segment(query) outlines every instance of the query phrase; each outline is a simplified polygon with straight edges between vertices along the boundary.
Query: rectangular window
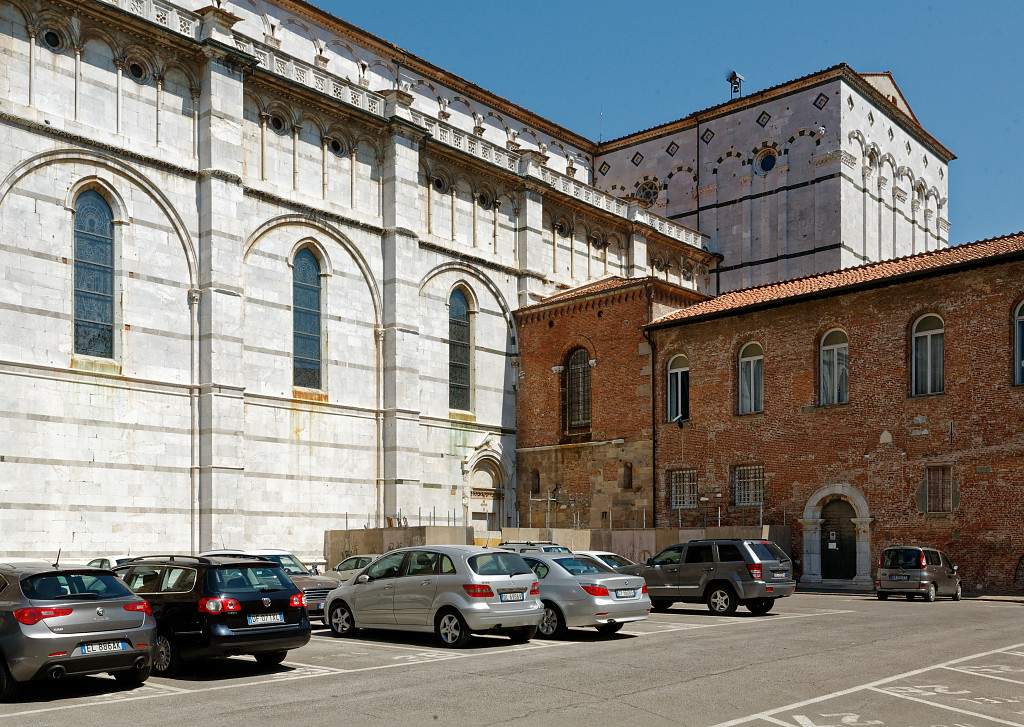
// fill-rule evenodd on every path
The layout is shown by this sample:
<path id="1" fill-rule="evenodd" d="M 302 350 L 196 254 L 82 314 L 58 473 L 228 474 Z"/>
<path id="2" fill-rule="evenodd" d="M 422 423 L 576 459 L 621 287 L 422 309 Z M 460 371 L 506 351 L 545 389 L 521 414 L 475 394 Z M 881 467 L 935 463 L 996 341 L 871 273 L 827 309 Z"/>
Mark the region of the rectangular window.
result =
<path id="1" fill-rule="evenodd" d="M 756 506 L 763 503 L 764 489 L 764 470 L 762 465 L 746 465 L 733 467 L 732 472 L 733 503 L 738 506 Z"/>
<path id="2" fill-rule="evenodd" d="M 952 479 L 951 466 L 935 466 L 926 468 L 927 504 L 927 512 L 934 513 L 947 513 L 952 512 Z"/>
<path id="3" fill-rule="evenodd" d="M 763 411 L 763 358 L 757 358 L 740 360 L 740 390 L 739 413 L 744 414 L 756 413 Z"/>
<path id="4" fill-rule="evenodd" d="M 834 345 L 822 347 L 820 365 L 821 373 L 821 384 L 820 399 L 823 406 L 838 404 L 844 404 L 848 402 L 848 345 Z"/>
<path id="5" fill-rule="evenodd" d="M 671 422 L 688 420 L 690 416 L 689 411 L 689 370 L 674 370 L 669 372 L 668 389 L 668 418 Z"/>
<path id="6" fill-rule="evenodd" d="M 698 489 L 696 469 L 684 469 L 680 470 L 673 470 L 668 473 L 670 486 L 671 506 L 673 510 L 696 508 L 698 504 Z"/>

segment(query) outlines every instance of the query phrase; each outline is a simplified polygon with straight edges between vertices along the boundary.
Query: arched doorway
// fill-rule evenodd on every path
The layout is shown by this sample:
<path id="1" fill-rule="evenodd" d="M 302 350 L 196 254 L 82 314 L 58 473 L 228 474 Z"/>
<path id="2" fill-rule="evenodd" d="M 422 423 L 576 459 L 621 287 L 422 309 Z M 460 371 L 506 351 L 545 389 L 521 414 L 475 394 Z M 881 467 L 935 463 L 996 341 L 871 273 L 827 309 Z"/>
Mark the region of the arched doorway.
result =
<path id="1" fill-rule="evenodd" d="M 858 488 L 847 484 L 835 484 L 822 487 L 808 498 L 801 521 L 803 528 L 802 583 L 821 583 L 824 579 L 839 589 L 846 585 L 858 588 L 870 588 L 872 584 L 870 526 L 872 519 L 866 498 Z"/>
<path id="2" fill-rule="evenodd" d="M 822 508 L 820 537 L 821 541 L 821 574 L 823 579 L 852 580 L 856 574 L 856 529 L 852 520 L 856 515 L 854 508 L 847 501 L 837 497 L 829 502 Z"/>

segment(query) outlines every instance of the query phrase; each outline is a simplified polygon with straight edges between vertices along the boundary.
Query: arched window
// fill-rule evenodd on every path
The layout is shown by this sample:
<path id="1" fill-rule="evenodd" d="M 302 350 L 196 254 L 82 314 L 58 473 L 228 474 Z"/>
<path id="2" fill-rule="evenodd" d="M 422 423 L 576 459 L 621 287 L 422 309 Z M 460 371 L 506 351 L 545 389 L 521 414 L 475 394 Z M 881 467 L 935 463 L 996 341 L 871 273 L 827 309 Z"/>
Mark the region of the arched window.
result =
<path id="1" fill-rule="evenodd" d="M 844 404 L 848 402 L 848 337 L 842 330 L 831 330 L 822 339 L 820 349 L 820 405 Z"/>
<path id="2" fill-rule="evenodd" d="M 741 350 L 739 360 L 739 414 L 746 414 L 754 413 L 763 411 L 763 349 L 758 343 L 748 343 Z"/>
<path id="3" fill-rule="evenodd" d="M 113 238 L 113 213 L 105 199 L 97 191 L 89 190 L 78 195 L 75 206 L 74 325 L 74 352 L 79 354 L 113 359 L 114 265 Z"/>
<path id="4" fill-rule="evenodd" d="M 915 396 L 942 393 L 944 389 L 944 323 L 938 315 L 926 315 L 918 320 L 913 327 L 912 344 L 912 391 Z"/>
<path id="5" fill-rule="evenodd" d="M 569 353 L 563 375 L 564 379 L 564 405 L 566 430 L 570 433 L 580 432 L 589 429 L 591 424 L 591 371 L 588 351 L 582 348 L 578 348 Z"/>
<path id="6" fill-rule="evenodd" d="M 1017 307 L 1014 318 L 1015 340 L 1015 383 L 1019 385 L 1024 385 L 1024 301 Z"/>
<path id="7" fill-rule="evenodd" d="M 293 381 L 295 386 L 316 389 L 322 388 L 321 370 L 321 268 L 316 256 L 308 249 L 302 249 L 295 255 L 293 276 Z"/>
<path id="8" fill-rule="evenodd" d="M 467 411 L 471 409 L 471 331 L 469 306 L 465 293 L 457 288 L 451 294 L 449 300 L 449 403 L 450 409 Z"/>
<path id="9" fill-rule="evenodd" d="M 676 355 L 669 361 L 668 368 L 667 395 L 667 417 L 670 422 L 689 420 L 689 367 L 687 358 L 683 355 Z"/>

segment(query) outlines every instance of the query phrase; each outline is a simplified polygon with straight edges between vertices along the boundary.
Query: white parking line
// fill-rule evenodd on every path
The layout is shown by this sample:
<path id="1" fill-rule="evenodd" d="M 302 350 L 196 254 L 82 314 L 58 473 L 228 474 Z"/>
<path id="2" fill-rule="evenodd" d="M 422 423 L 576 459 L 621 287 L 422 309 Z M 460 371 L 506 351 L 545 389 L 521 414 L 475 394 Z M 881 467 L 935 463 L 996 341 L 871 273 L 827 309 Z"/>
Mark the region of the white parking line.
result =
<path id="1" fill-rule="evenodd" d="M 1024 681 L 1007 678 L 968 669 L 949 667 L 941 667 L 944 669 L 970 675 L 973 676 L 986 678 L 1020 685 L 1024 685 Z"/>
<path id="2" fill-rule="evenodd" d="M 978 653 L 895 675 L 863 684 L 754 714 L 724 722 L 718 723 L 712 727 L 732 727 L 759 720 L 763 720 L 777 722 L 771 717 L 774 715 L 862 691 L 869 690 L 881 691 L 873 689 L 896 681 L 994 654 L 1008 653 L 1012 650 L 1024 647 L 1024 642 L 1009 646 Z M 990 720 L 995 719 L 980 715 L 976 715 Z M 883 691 L 891 696 L 906 696 L 892 694 Z M 1023 724 L 1015 727 L 1024 727 Z"/>
<path id="3" fill-rule="evenodd" d="M 1024 724 L 1019 723 L 980 713 L 927 700 L 901 693 L 897 693 L 884 689 L 876 687 L 868 687 L 868 690 L 889 696 L 920 703 L 936 708 L 954 712 L 1013 727 L 1024 727 Z"/>

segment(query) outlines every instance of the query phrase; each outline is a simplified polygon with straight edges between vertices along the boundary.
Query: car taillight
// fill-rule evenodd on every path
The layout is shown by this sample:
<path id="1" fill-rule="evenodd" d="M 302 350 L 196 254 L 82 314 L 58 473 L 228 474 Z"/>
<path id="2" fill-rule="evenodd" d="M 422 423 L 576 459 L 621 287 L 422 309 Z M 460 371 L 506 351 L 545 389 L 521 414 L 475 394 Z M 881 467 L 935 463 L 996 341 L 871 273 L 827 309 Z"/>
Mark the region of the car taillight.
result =
<path id="1" fill-rule="evenodd" d="M 74 611 L 70 608 L 56 607 L 50 607 L 46 608 L 24 608 L 18 609 L 13 612 L 15 619 L 20 623 L 26 625 L 33 625 L 44 619 L 66 616 L 70 615 Z"/>
<path id="2" fill-rule="evenodd" d="M 920 551 L 919 565 L 920 569 L 925 569 L 927 565 L 926 558 L 924 551 Z"/>
<path id="3" fill-rule="evenodd" d="M 747 564 L 747 568 L 750 574 L 754 580 L 761 580 L 763 575 L 762 565 L 758 563 L 759 564 Z"/>
<path id="4" fill-rule="evenodd" d="M 529 595 L 534 596 L 540 596 L 539 581 L 532 582 L 529 592 Z"/>
<path id="5" fill-rule="evenodd" d="M 148 601 L 143 600 L 141 601 L 124 604 L 123 609 L 130 612 L 141 612 L 148 615 L 152 615 L 153 613 L 151 605 Z"/>
<path id="6" fill-rule="evenodd" d="M 490 586 L 485 584 L 464 584 L 463 587 L 468 596 L 475 598 L 490 598 L 494 595 Z"/>
<path id="7" fill-rule="evenodd" d="M 648 588 L 646 584 L 646 582 L 642 587 L 641 591 L 643 595 L 648 593 Z"/>
<path id="8" fill-rule="evenodd" d="M 241 606 L 239 601 L 233 598 L 211 597 L 207 597 L 200 600 L 198 606 L 200 611 L 210 614 L 214 614 L 236 612 L 241 612 Z"/>
<path id="9" fill-rule="evenodd" d="M 593 596 L 609 596 L 609 591 L 606 586 L 587 584 L 581 584 L 581 587 L 584 591 Z"/>
<path id="10" fill-rule="evenodd" d="M 307 599 L 305 593 L 298 593 L 292 595 L 289 600 L 289 607 L 307 607 Z"/>

